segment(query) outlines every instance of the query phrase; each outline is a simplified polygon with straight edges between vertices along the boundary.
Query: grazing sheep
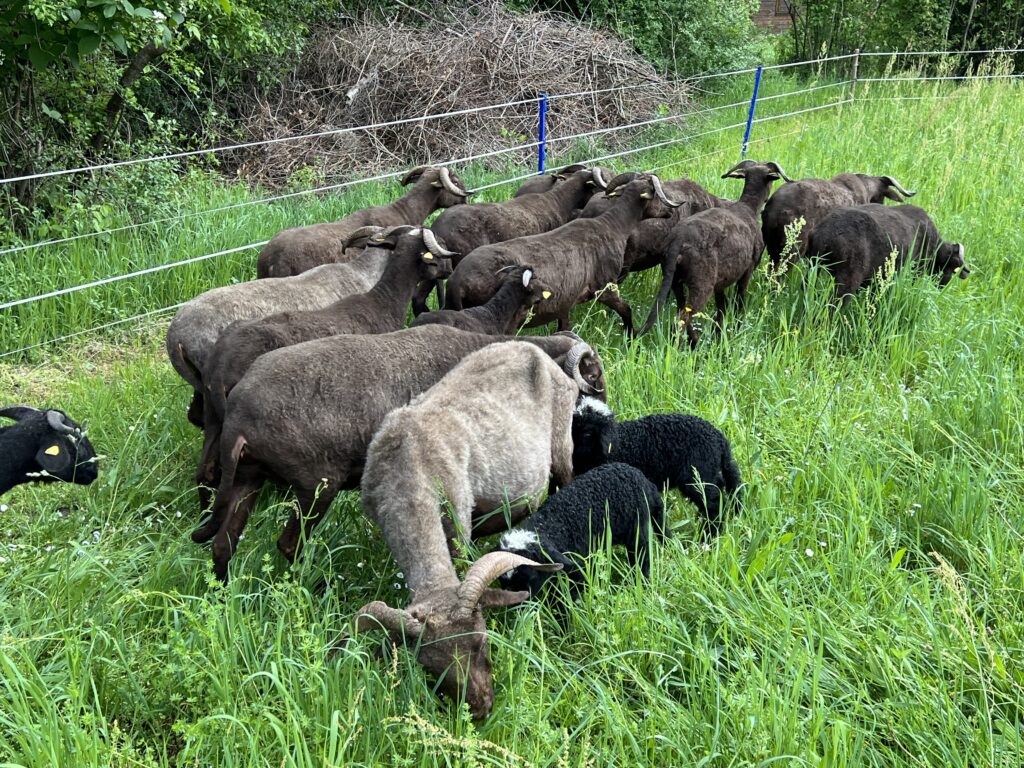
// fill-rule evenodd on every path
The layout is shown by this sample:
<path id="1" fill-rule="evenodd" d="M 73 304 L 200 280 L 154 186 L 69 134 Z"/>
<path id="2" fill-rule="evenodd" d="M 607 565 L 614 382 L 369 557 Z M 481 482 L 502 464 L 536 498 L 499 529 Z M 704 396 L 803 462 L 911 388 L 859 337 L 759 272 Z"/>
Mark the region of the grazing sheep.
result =
<path id="1" fill-rule="evenodd" d="M 306 539 L 340 490 L 358 487 L 368 444 L 385 416 L 432 386 L 468 354 L 495 342 L 496 338 L 435 324 L 381 335 L 342 335 L 319 339 L 273 351 L 259 357 L 229 395 L 220 445 L 220 463 L 223 473 L 210 519 L 193 533 L 194 542 L 213 540 L 214 571 L 223 579 L 257 492 L 267 478 L 295 489 L 301 513 L 291 519 L 277 546 L 289 560 L 296 556 L 300 539 Z M 572 334 L 547 337 L 524 337 L 516 342 L 534 344 L 556 360 L 586 394 L 603 394 L 604 380 L 600 360 L 591 348 Z"/>
<path id="2" fill-rule="evenodd" d="M 448 694 L 456 696 L 463 690 L 475 718 L 485 717 L 492 707 L 493 687 L 489 672 L 476 676 L 461 670 L 454 675 L 446 672 L 463 648 L 470 654 L 475 639 L 472 632 L 485 630 L 475 601 L 465 600 L 449 554 L 449 542 L 456 539 L 468 541 L 477 522 L 510 501 L 514 503 L 513 516 L 530 510 L 552 476 L 560 485 L 571 482 L 572 443 L 570 438 L 573 408 L 580 389 L 546 353 L 528 343 L 494 343 L 467 356 L 428 391 L 386 417 L 369 445 L 362 483 L 363 509 L 380 528 L 412 591 L 408 614 L 428 626 L 440 622 L 456 650 L 442 658 L 430 657 L 423 662 Z M 478 587 L 482 588 L 504 571 L 493 568 Z M 445 498 L 452 504 L 454 523 L 442 512 Z M 486 663 L 486 648 L 476 648 L 476 664 Z M 541 565 L 524 558 L 514 558 L 517 564 Z"/>
<path id="3" fill-rule="evenodd" d="M 710 423 L 696 416 L 681 414 L 650 415 L 633 421 L 617 422 L 611 410 L 601 401 L 587 397 L 580 399 L 573 422 L 573 469 L 578 482 L 594 468 L 611 461 L 625 463 L 637 468 L 659 488 L 675 488 L 696 506 L 706 521 L 710 533 L 718 533 L 722 493 L 738 502 L 741 479 L 726 437 Z"/>
<path id="4" fill-rule="evenodd" d="M 580 164 L 573 164 L 562 169 L 556 173 L 540 175 L 534 176 L 523 183 L 514 194 L 513 198 L 529 194 L 535 194 L 547 192 L 570 175 L 578 171 L 587 170 L 587 166 Z"/>
<path id="5" fill-rule="evenodd" d="M 971 271 L 965 266 L 963 244 L 944 242 L 930 217 L 921 207 L 908 204 L 887 207 L 880 204 L 868 204 L 834 210 L 822 219 L 811 234 L 807 255 L 822 259 L 835 279 L 835 297 L 845 304 L 862 285 L 886 265 L 892 253 L 896 253 L 894 267 L 898 269 L 908 262 L 915 263 L 932 273 L 941 275 L 939 284 L 944 287 L 959 268 L 959 278 L 965 279 Z"/>
<path id="6" fill-rule="evenodd" d="M 337 263 L 350 260 L 345 241 L 352 232 L 364 226 L 386 227 L 404 225 L 420 226 L 434 210 L 461 205 L 471 193 L 467 191 L 455 173 L 446 168 L 438 169 L 422 165 L 408 173 L 400 180 L 403 186 L 413 184 L 412 188 L 402 197 L 387 205 L 367 208 L 355 212 L 338 221 L 288 229 L 276 234 L 259 254 L 257 265 L 257 278 L 294 276 L 326 263 Z"/>
<path id="7" fill-rule="evenodd" d="M 668 199 L 657 176 L 646 174 L 620 187 L 609 187 L 617 196 L 617 202 L 600 216 L 590 219 L 576 219 L 553 231 L 480 247 L 457 265 L 448 284 L 449 308 L 460 309 L 484 304 L 499 288 L 499 270 L 510 266 L 532 264 L 537 276 L 550 286 L 552 297 L 536 307 L 529 324 L 535 326 L 557 320 L 559 330 L 571 329 L 570 313 L 573 307 L 584 301 L 596 299 L 619 314 L 628 333 L 632 332 L 632 310 L 612 287 L 622 271 L 622 259 L 628 236 L 643 217 L 667 217 L 676 203 Z"/>
<path id="8" fill-rule="evenodd" d="M 612 546 L 622 546 L 627 549 L 630 565 L 639 566 L 644 578 L 649 577 L 649 527 L 660 540 L 669 536 L 664 523 L 664 504 L 658 489 L 640 470 L 623 463 L 611 462 L 588 471 L 569 485 L 547 499 L 539 509 L 523 523 L 502 535 L 497 551 L 506 551 L 537 562 L 550 562 L 560 564 L 571 581 L 573 595 L 584 585 L 584 572 L 572 556 L 587 557 L 602 541 L 607 528 L 610 532 Z M 501 588 L 514 591 L 527 590 L 533 598 L 553 572 L 546 570 L 540 571 L 529 565 L 522 565 L 500 576 Z"/>
<path id="9" fill-rule="evenodd" d="M 14 425 L 0 428 L 0 496 L 16 485 L 33 482 L 46 483 L 64 481 L 84 485 L 92 483 L 98 476 L 96 452 L 81 427 L 60 410 L 43 410 L 21 405 L 0 408 L 0 416 L 15 421 Z"/>
<path id="10" fill-rule="evenodd" d="M 189 301 L 178 310 L 167 331 L 166 348 L 171 364 L 180 376 L 193 387 L 194 396 L 188 412 L 189 421 L 202 428 L 203 400 L 202 393 L 204 389 L 200 372 L 206 368 L 210 354 L 221 332 L 234 321 L 263 317 L 283 311 L 322 308 L 346 296 L 367 291 L 379 280 L 390 258 L 390 251 L 367 247 L 362 255 L 345 264 L 329 264 L 295 277 L 252 281 L 212 289 Z M 371 236 L 380 232 L 380 228 L 360 228 L 351 234 L 347 242 L 349 247 L 365 246 Z"/>
<path id="11" fill-rule="evenodd" d="M 541 280 L 533 277 L 533 268 L 526 266 L 514 268 L 507 273 L 501 287 L 486 304 L 464 310 L 439 310 L 420 314 L 413 323 L 412 328 L 430 324 L 442 324 L 478 333 L 497 334 L 514 334 L 522 323 L 531 308 L 537 304 L 550 298 L 552 293 L 549 287 Z"/>
<path id="12" fill-rule="evenodd" d="M 653 326 L 671 288 L 675 296 L 681 326 L 685 328 L 691 347 L 696 347 L 700 334 L 693 324 L 693 315 L 702 311 L 713 294 L 717 307 L 716 327 L 719 334 L 724 326 L 725 288 L 735 284 L 737 309 L 742 310 L 749 281 L 760 260 L 764 246 L 757 217 L 768 196 L 773 181 L 787 176 L 777 164 L 743 160 L 724 174 L 722 178 L 740 178 L 744 180 L 743 191 L 739 200 L 726 206 L 704 210 L 681 221 L 673 228 L 662 266 L 662 283 L 648 319 L 640 333 L 644 333 Z"/>
<path id="13" fill-rule="evenodd" d="M 765 205 L 762 220 L 763 239 L 773 268 L 778 269 L 783 260 L 786 243 L 785 228 L 802 217 L 804 221 L 793 251 L 785 256 L 785 267 L 789 266 L 806 253 L 810 234 L 819 221 L 833 209 L 870 203 L 882 203 L 886 199 L 901 202 L 917 193 L 904 189 L 892 176 L 873 176 L 857 173 L 842 173 L 829 180 L 813 178 L 796 180 L 781 186 Z"/>

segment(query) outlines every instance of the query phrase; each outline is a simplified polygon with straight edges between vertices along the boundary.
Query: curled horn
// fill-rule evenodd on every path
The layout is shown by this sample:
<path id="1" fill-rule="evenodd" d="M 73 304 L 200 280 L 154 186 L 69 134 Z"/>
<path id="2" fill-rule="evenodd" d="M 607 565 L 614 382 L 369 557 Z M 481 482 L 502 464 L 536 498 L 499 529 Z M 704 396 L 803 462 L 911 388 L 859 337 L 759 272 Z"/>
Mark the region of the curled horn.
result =
<path id="1" fill-rule="evenodd" d="M 786 175 L 779 164 L 773 161 L 766 162 L 766 164 L 769 168 L 776 172 L 780 178 L 781 178 L 786 182 L 790 182 L 793 180 Z"/>
<path id="2" fill-rule="evenodd" d="M 604 170 L 596 165 L 592 171 L 593 178 L 597 186 L 602 189 L 607 189 L 609 181 L 609 179 L 604 176 Z"/>
<path id="3" fill-rule="evenodd" d="M 368 631 L 382 627 L 393 634 L 404 634 L 408 637 L 418 637 L 423 630 L 423 625 L 406 610 L 393 608 L 380 601 L 374 601 L 361 608 L 355 619 L 355 626 L 361 632 Z"/>
<path id="4" fill-rule="evenodd" d="M 42 412 L 38 409 L 23 405 L 7 406 L 0 410 L 0 416 L 6 417 L 15 421 L 19 421 L 29 416 L 41 413 Z"/>
<path id="5" fill-rule="evenodd" d="M 424 243 L 430 253 L 439 258 L 449 258 L 460 254 L 447 250 L 440 245 L 433 232 L 428 228 L 422 228 L 422 235 Z"/>
<path id="6" fill-rule="evenodd" d="M 425 171 L 430 169 L 430 166 L 418 166 L 405 174 L 400 181 L 401 185 L 405 186 L 416 181 Z"/>
<path id="7" fill-rule="evenodd" d="M 676 208 L 678 207 L 683 203 L 671 201 L 666 195 L 658 175 L 651 174 L 651 179 L 655 192 L 660 201 L 671 208 Z"/>
<path id="8" fill-rule="evenodd" d="M 441 184 L 448 192 L 457 196 L 464 197 L 470 196 L 470 192 L 458 186 L 452 181 L 450 173 L 447 167 L 442 167 L 439 172 Z"/>
<path id="9" fill-rule="evenodd" d="M 890 186 L 894 187 L 899 193 L 906 197 L 911 197 L 917 194 L 916 191 L 905 190 L 900 183 L 891 176 L 886 175 L 881 177 L 883 182 Z"/>
<path id="10" fill-rule="evenodd" d="M 579 365 L 584 355 L 588 354 L 593 355 L 594 351 L 587 342 L 581 340 L 575 342 L 567 354 L 565 362 L 563 367 L 566 373 L 571 376 L 578 386 L 582 393 L 592 395 L 597 394 L 601 392 L 584 379 L 579 370 Z"/>
<path id="11" fill-rule="evenodd" d="M 742 160 L 729 169 L 726 173 L 723 174 L 721 178 L 739 178 L 744 175 L 736 172 L 742 169 L 744 170 L 754 163 L 750 160 Z"/>
<path id="12" fill-rule="evenodd" d="M 66 424 L 64 420 L 63 414 L 55 410 L 48 410 L 46 413 L 47 423 L 56 432 L 67 435 L 78 434 L 80 431 Z"/>
<path id="13" fill-rule="evenodd" d="M 350 233 L 342 242 L 343 250 L 349 249 L 356 240 L 373 236 L 384 231 L 384 228 L 379 226 L 363 226 Z"/>
<path id="14" fill-rule="evenodd" d="M 464 616 L 471 613 L 476 607 L 488 585 L 501 575 L 519 566 L 526 565 L 545 572 L 555 572 L 562 569 L 561 563 L 538 563 L 525 557 L 504 551 L 494 551 L 484 555 L 471 566 L 458 590 L 458 605 L 457 612 Z"/>

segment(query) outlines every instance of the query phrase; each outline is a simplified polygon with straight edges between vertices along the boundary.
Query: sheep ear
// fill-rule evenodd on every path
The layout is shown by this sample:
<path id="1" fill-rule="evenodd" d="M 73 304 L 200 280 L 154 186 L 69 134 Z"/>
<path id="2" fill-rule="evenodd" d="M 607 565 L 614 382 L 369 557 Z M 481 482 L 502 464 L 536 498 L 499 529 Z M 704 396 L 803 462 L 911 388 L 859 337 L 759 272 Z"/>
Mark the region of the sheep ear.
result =
<path id="1" fill-rule="evenodd" d="M 8 418 L 15 421 L 20 421 L 32 415 L 37 415 L 43 411 L 27 406 L 16 405 L 0 409 L 0 416 Z"/>
<path id="2" fill-rule="evenodd" d="M 64 446 L 59 443 L 54 443 L 40 449 L 37 453 L 35 457 L 37 464 L 49 473 L 54 474 L 65 472 L 71 468 L 71 456 Z"/>
<path id="3" fill-rule="evenodd" d="M 524 602 L 530 598 L 530 591 L 525 591 L 511 592 L 498 589 L 486 588 L 483 593 L 478 604 L 483 609 L 488 609 L 502 607 L 508 607 L 518 605 Z"/>

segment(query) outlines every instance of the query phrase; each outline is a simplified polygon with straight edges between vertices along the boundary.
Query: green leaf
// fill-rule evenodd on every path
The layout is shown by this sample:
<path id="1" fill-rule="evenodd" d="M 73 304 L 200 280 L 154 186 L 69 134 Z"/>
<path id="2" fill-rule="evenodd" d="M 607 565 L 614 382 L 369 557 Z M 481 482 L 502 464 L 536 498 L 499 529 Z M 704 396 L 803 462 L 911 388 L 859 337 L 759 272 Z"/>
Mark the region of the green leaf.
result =
<path id="1" fill-rule="evenodd" d="M 103 16 L 108 19 L 113 17 L 117 11 L 117 6 L 110 4 L 104 6 L 103 11 Z"/>
<path id="2" fill-rule="evenodd" d="M 143 7 L 138 7 L 134 9 L 134 16 L 142 18 L 153 18 L 153 13 L 150 9 Z"/>
<path id="3" fill-rule="evenodd" d="M 109 39 L 116 49 L 123 55 L 127 55 L 128 51 L 126 41 L 123 34 L 117 31 L 116 33 L 112 34 Z"/>
<path id="4" fill-rule="evenodd" d="M 101 41 L 101 37 L 93 33 L 87 33 L 82 36 L 78 43 L 78 50 L 81 57 L 87 56 L 94 52 L 99 48 Z"/>
<path id="5" fill-rule="evenodd" d="M 76 8 L 69 8 L 65 12 L 66 17 L 70 22 L 75 23 L 79 22 L 81 18 L 81 11 Z"/>
<path id="6" fill-rule="evenodd" d="M 53 61 L 54 57 L 50 54 L 38 47 L 38 45 L 32 45 L 28 51 L 28 58 L 35 70 L 42 71 Z"/>
<path id="7" fill-rule="evenodd" d="M 231 7 L 230 0 L 218 0 L 219 4 L 224 12 L 227 14 L 231 14 Z"/>
<path id="8" fill-rule="evenodd" d="M 62 115 L 59 111 L 52 109 L 45 103 L 41 103 L 41 110 L 46 116 L 64 125 L 64 120 Z"/>
<path id="9" fill-rule="evenodd" d="M 889 572 L 892 573 L 898 568 L 907 551 L 906 547 L 901 547 L 896 551 L 891 560 L 889 567 Z"/>

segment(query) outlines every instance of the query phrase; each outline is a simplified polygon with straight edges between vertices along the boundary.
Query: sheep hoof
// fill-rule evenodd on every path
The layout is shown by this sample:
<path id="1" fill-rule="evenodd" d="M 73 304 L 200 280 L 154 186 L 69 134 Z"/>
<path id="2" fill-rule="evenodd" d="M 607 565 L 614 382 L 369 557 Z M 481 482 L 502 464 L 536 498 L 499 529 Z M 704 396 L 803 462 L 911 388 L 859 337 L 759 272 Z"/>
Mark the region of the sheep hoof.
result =
<path id="1" fill-rule="evenodd" d="M 195 529 L 191 534 L 191 538 L 194 543 L 201 544 L 207 543 L 216 535 L 218 528 L 213 525 L 212 521 Z"/>

